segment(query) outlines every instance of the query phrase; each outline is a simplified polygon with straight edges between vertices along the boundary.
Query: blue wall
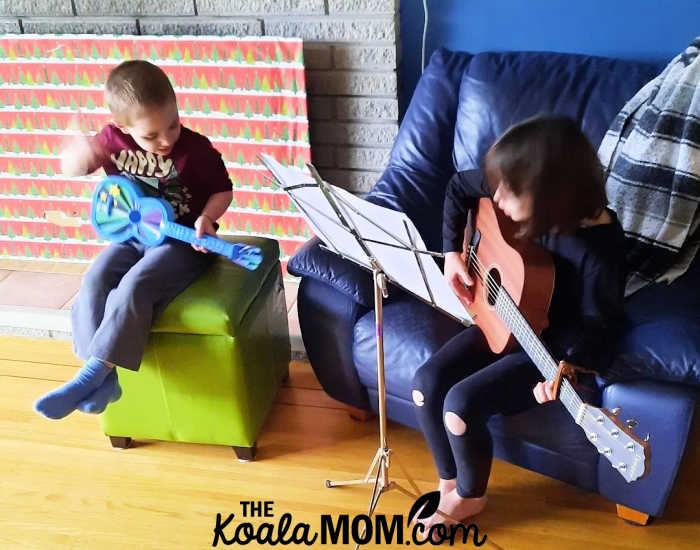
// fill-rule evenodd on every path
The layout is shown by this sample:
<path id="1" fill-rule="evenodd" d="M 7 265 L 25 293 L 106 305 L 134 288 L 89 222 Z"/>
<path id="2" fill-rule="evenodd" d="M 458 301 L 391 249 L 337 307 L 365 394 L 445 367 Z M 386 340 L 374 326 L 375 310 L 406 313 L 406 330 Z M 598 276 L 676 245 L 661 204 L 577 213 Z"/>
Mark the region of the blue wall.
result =
<path id="1" fill-rule="evenodd" d="M 529 50 L 580 53 L 645 61 L 664 62 L 678 53 L 696 36 L 700 35 L 700 0 L 428 0 L 429 22 L 426 44 L 426 64 L 432 51 L 441 46 L 454 50 L 478 51 Z M 420 67 L 423 14 L 422 0 L 400 0 L 401 57 L 399 89 L 401 109 L 403 114 L 420 75 Z"/>

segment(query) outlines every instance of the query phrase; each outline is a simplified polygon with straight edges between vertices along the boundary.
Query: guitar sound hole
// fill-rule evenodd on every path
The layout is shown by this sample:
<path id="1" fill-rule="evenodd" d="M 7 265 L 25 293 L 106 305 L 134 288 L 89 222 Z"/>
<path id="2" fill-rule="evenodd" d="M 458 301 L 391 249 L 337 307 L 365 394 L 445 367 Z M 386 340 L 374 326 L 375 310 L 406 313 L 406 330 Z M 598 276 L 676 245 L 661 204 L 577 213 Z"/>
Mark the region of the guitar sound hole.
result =
<path id="1" fill-rule="evenodd" d="M 501 284 L 500 274 L 497 269 L 493 268 L 489 270 L 488 275 L 489 279 L 486 294 L 486 299 L 488 304 L 493 307 L 496 303 L 496 301 Z"/>

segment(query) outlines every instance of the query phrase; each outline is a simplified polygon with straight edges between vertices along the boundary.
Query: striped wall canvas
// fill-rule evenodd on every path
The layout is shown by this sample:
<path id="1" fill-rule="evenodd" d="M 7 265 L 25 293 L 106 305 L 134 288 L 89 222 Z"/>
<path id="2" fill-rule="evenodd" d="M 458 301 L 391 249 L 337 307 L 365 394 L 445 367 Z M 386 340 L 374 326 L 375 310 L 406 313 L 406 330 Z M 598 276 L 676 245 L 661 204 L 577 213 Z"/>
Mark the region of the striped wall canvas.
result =
<path id="1" fill-rule="evenodd" d="M 170 77 L 176 92 L 183 124 L 207 136 L 222 154 L 234 187 L 233 203 L 220 222 L 220 235 L 245 233 L 270 237 L 279 240 L 283 264 L 310 235 L 310 230 L 285 193 L 276 189 L 257 156 L 264 151 L 284 164 L 302 167 L 310 160 L 310 152 L 302 45 L 301 39 L 257 38 L 63 35 L 0 35 L 0 268 L 4 260 L 88 263 L 107 243 L 98 239 L 88 220 L 92 190 L 103 174 L 77 178 L 61 176 L 59 157 L 63 142 L 79 131 L 74 122 L 79 113 L 83 132 L 96 133 L 111 119 L 102 95 L 109 70 L 124 60 L 135 58 L 146 59 L 160 66 Z"/>

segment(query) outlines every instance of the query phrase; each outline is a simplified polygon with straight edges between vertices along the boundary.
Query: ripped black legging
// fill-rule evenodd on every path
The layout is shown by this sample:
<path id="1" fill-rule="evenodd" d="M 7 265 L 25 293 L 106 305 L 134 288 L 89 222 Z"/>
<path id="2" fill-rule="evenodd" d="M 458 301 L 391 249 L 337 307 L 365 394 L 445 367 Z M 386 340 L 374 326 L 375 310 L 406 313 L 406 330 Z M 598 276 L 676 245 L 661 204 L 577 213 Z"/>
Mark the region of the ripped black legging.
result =
<path id="1" fill-rule="evenodd" d="M 464 498 L 481 496 L 485 493 L 492 461 L 492 440 L 486 424 L 489 418 L 496 413 L 513 414 L 537 405 L 532 389 L 543 378 L 523 350 L 499 356 L 491 352 L 481 331 L 476 327 L 470 327 L 455 336 L 431 357 L 415 374 L 412 387 L 415 412 L 442 479 L 457 479 L 457 493 Z M 444 415 L 448 412 L 455 413 L 467 426 L 464 435 L 454 435 L 444 425 Z"/>

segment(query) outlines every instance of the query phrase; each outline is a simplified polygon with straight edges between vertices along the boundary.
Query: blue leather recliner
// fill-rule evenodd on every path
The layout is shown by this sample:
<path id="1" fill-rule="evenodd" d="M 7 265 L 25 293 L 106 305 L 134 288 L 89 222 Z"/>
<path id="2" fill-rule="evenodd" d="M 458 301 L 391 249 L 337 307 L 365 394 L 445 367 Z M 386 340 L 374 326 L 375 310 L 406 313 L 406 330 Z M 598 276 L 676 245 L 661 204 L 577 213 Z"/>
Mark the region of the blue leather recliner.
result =
<path id="1" fill-rule="evenodd" d="M 637 90 L 659 72 L 661 67 L 635 62 L 568 54 L 515 52 L 470 54 L 442 49 L 435 52 L 419 82 L 401 126 L 385 172 L 366 198 L 374 203 L 404 212 L 413 220 L 430 250 L 441 250 L 442 209 L 446 184 L 455 171 L 477 167 L 489 145 L 510 125 L 529 116 L 545 112 L 568 115 L 577 120 L 594 145 L 598 145 L 616 113 Z M 651 285 L 631 296 L 627 303 L 627 328 L 620 346 L 619 361 L 632 363 L 646 375 L 602 386 L 592 400 L 607 408 L 621 407 L 620 419 L 636 418 L 639 435 L 650 434 L 651 470 L 644 478 L 628 484 L 593 447 L 557 401 L 513 416 L 495 416 L 490 423 L 496 457 L 589 490 L 598 492 L 614 502 L 652 516 L 662 515 L 685 449 L 697 397 L 696 385 L 700 377 L 700 258 L 690 271 L 671 285 Z M 324 250 L 314 238 L 291 259 L 289 272 L 302 277 L 298 295 L 298 309 L 303 340 L 312 366 L 326 393 L 355 408 L 377 409 L 376 359 L 372 277 L 369 272 Z M 410 395 L 413 372 L 463 326 L 392 286 L 384 307 L 385 362 L 388 418 L 417 428 Z"/>

